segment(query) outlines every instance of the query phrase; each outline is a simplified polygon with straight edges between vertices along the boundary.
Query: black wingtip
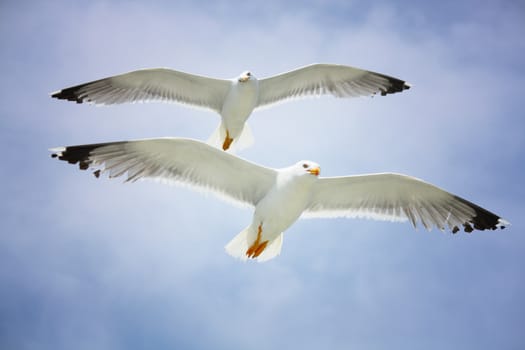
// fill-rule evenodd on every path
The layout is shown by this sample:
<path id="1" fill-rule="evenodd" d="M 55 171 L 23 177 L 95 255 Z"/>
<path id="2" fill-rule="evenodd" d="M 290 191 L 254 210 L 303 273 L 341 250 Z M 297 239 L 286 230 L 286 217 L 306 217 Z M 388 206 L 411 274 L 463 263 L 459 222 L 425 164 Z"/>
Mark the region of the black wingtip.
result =
<path id="1" fill-rule="evenodd" d="M 51 158 L 57 158 L 60 160 L 68 162 L 70 164 L 78 164 L 80 170 L 87 170 L 92 165 L 93 161 L 90 157 L 92 151 L 98 148 L 103 147 L 108 145 L 110 143 L 100 143 L 96 144 L 92 144 L 73 146 L 68 146 L 64 148 L 55 149 L 55 153 L 51 154 Z M 102 171 L 98 170 L 93 173 L 98 178 L 100 175 Z"/>
<path id="2" fill-rule="evenodd" d="M 390 85 L 386 88 L 381 90 L 381 95 L 384 96 L 391 94 L 397 93 L 411 88 L 411 85 L 405 81 L 389 76 L 381 74 L 378 74 L 383 78 L 387 79 Z"/>
<path id="3" fill-rule="evenodd" d="M 70 164 L 79 164 L 79 169 L 84 170 L 88 169 L 92 162 L 89 157 L 91 151 L 97 148 L 97 145 L 87 145 L 83 146 L 71 146 L 67 147 L 63 150 L 58 153 L 51 154 L 53 158 L 57 158 L 60 160 L 66 161 Z"/>
<path id="4" fill-rule="evenodd" d="M 52 94 L 51 95 L 52 99 L 53 98 L 65 100 L 72 101 L 80 104 L 83 103 L 83 99 L 81 96 L 80 98 L 79 89 L 83 86 L 81 85 L 73 87 L 64 89 L 63 89 Z"/>
<path id="5" fill-rule="evenodd" d="M 473 203 L 461 198 L 456 196 L 456 198 L 466 204 L 475 211 L 475 215 L 467 222 L 463 224 L 463 228 L 465 232 L 470 233 L 474 230 L 489 230 L 504 229 L 509 223 L 505 220 L 499 216 Z M 452 230 L 453 234 L 459 231 L 459 229 L 456 225 Z"/>

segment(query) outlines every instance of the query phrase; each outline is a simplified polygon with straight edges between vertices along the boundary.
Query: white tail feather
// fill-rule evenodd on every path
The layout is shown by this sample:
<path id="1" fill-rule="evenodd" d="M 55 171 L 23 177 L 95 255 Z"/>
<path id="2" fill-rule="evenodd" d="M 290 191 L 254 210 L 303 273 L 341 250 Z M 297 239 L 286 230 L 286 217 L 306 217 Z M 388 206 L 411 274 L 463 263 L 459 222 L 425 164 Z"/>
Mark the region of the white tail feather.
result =
<path id="1" fill-rule="evenodd" d="M 228 151 L 234 153 L 241 150 L 249 147 L 254 144 L 254 140 L 253 135 L 251 129 L 246 122 L 242 131 L 240 135 L 233 142 Z M 221 122 L 208 139 L 207 142 L 210 145 L 217 148 L 222 149 L 223 144 L 226 137 L 226 130 L 222 122 Z"/>
<path id="2" fill-rule="evenodd" d="M 256 239 L 256 230 L 249 226 L 233 238 L 225 247 L 226 252 L 233 257 L 238 258 L 244 261 L 248 259 L 246 252 Z M 264 251 L 255 259 L 259 262 L 267 261 L 279 255 L 281 251 L 283 239 L 283 234 L 281 233 L 276 238 L 269 242 Z"/>
<path id="3" fill-rule="evenodd" d="M 224 140 L 226 136 L 226 131 L 224 127 L 222 121 L 213 132 L 209 138 L 208 137 L 207 143 L 212 146 L 217 148 L 222 149 L 222 147 Z"/>
<path id="4" fill-rule="evenodd" d="M 239 151 L 247 148 L 253 145 L 254 143 L 254 139 L 253 134 L 250 127 L 246 122 L 242 131 L 240 135 L 237 140 L 234 141 L 234 149 L 235 151 Z"/>
<path id="5" fill-rule="evenodd" d="M 280 233 L 276 238 L 269 242 L 267 246 L 263 252 L 257 257 L 257 262 L 262 262 L 267 261 L 276 257 L 280 254 L 282 248 L 283 238 L 283 233 Z"/>
<path id="6" fill-rule="evenodd" d="M 256 234 L 254 230 L 249 226 L 233 238 L 225 247 L 226 252 L 230 255 L 236 258 L 243 260 L 247 260 L 246 252 L 251 244 L 248 242 L 253 242 L 256 238 Z"/>

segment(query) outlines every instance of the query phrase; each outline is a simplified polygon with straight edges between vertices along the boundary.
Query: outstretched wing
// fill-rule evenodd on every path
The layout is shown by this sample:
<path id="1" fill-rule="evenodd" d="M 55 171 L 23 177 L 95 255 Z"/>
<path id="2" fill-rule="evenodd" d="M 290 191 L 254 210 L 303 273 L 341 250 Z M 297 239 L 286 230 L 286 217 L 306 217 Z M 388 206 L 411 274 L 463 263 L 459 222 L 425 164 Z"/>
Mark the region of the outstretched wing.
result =
<path id="1" fill-rule="evenodd" d="M 314 64 L 271 77 L 259 80 L 259 94 L 258 107 L 278 102 L 286 99 L 297 98 L 308 96 L 318 96 L 326 94 L 330 94 L 336 97 L 352 97 L 373 95 L 378 93 L 385 95 L 403 91 L 410 88 L 409 84 L 402 80 L 385 75 L 348 66 L 328 64 Z"/>
<path id="2" fill-rule="evenodd" d="M 418 221 L 429 231 L 434 226 L 442 230 L 447 226 L 455 234 L 462 226 L 466 232 L 470 232 L 474 229 L 481 230 L 489 229 L 504 228 L 508 223 L 500 217 L 482 208 L 477 205 L 416 178 L 399 174 L 386 173 L 380 174 L 326 178 L 319 179 L 314 190 L 311 201 L 303 217 L 361 217 L 382 220 L 401 221 L 410 220 L 415 228 Z"/>
<path id="3" fill-rule="evenodd" d="M 179 138 L 158 138 L 150 139 L 62 147 L 51 149 L 53 157 L 74 164 L 78 163 L 80 168 L 84 170 L 90 168 L 97 169 L 93 172 L 98 178 L 101 173 L 109 173 L 109 177 L 117 177 L 125 175 L 128 181 L 135 181 L 142 178 L 151 178 L 172 181 L 185 184 L 205 190 L 209 190 L 221 196 L 234 201 L 253 206 L 268 192 L 275 182 L 276 171 L 247 161 L 195 140 Z"/>
<path id="4" fill-rule="evenodd" d="M 168 102 L 179 102 L 210 109 L 219 112 L 232 83 L 228 80 L 216 79 L 182 72 L 164 68 L 155 68 L 153 69 L 143 69 L 90 82 L 71 87 L 52 93 L 52 97 L 81 103 L 85 102 L 104 105 L 134 102 L 161 101 Z"/>

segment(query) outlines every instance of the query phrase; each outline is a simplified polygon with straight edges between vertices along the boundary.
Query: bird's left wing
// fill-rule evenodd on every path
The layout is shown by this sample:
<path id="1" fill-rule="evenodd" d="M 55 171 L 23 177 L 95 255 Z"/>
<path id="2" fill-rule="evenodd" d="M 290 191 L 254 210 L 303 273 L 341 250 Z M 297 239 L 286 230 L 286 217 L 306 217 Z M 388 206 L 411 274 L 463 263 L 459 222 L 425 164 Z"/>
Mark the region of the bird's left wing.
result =
<path id="1" fill-rule="evenodd" d="M 462 226 L 466 232 L 470 232 L 474 229 L 480 230 L 502 228 L 508 223 L 500 217 L 466 200 L 416 178 L 400 174 L 386 173 L 365 175 L 327 178 L 320 178 L 314 188 L 311 201 L 302 217 L 362 217 L 380 220 L 401 221 L 410 220 L 415 228 L 418 221 L 429 230 L 434 226 L 442 230 L 447 226 L 455 234 Z"/>
<path id="2" fill-rule="evenodd" d="M 259 99 L 257 105 L 259 107 L 282 101 L 287 99 L 330 94 L 336 97 L 346 97 L 369 96 L 379 93 L 385 95 L 403 91 L 410 88 L 409 84 L 402 80 L 390 76 L 349 66 L 330 64 L 313 64 L 271 77 L 259 80 Z"/>
<path id="3" fill-rule="evenodd" d="M 66 161 L 72 164 L 78 163 L 80 168 L 84 170 L 90 168 L 95 169 L 94 173 L 98 178 L 101 173 L 108 173 L 110 177 L 126 176 L 128 181 L 135 181 L 142 178 L 151 178 L 172 181 L 211 191 L 218 195 L 242 204 L 253 206 L 266 194 L 275 182 L 276 171 L 269 168 L 263 167 L 217 149 L 199 141 L 180 138 L 157 138 L 150 139 L 70 146 L 51 149 L 53 157 Z"/>
<path id="4" fill-rule="evenodd" d="M 192 74 L 165 68 L 151 68 L 138 70 L 97 80 L 63 89 L 53 93 L 50 97 L 81 103 L 85 102 L 101 105 L 154 101 L 169 102 L 178 102 L 212 110 L 220 113 L 225 99 L 231 85 L 231 81 Z"/>

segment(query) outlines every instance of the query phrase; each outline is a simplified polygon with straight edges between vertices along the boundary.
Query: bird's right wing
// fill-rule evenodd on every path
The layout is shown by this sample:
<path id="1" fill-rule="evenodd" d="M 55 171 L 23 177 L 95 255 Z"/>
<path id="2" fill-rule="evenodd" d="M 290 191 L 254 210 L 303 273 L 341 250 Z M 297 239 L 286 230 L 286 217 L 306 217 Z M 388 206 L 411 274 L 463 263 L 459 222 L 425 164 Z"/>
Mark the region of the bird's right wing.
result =
<path id="1" fill-rule="evenodd" d="M 386 95 L 403 91 L 410 88 L 410 84 L 402 80 L 390 76 L 349 66 L 330 64 L 313 64 L 281 74 L 259 80 L 259 99 L 256 107 L 261 107 L 286 100 L 311 96 L 331 95 L 342 98 L 346 97 L 369 96 L 376 94 Z"/>
<path id="2" fill-rule="evenodd" d="M 150 101 L 179 102 L 209 109 L 220 113 L 223 102 L 231 86 L 231 81 L 200 76 L 164 68 L 138 70 L 74 86 L 52 93 L 52 97 L 81 103 L 85 102 L 102 105 L 117 104 L 132 102 L 146 102 Z"/>
<path id="3" fill-rule="evenodd" d="M 466 231 L 502 228 L 508 223 L 504 219 L 473 203 L 414 177 L 399 174 L 387 173 L 326 178 L 319 179 L 313 192 L 311 201 L 305 212 L 303 217 L 362 217 L 380 220 L 401 221 L 410 220 L 414 227 L 420 222 L 429 230 L 434 226 L 442 230 L 447 226 L 454 234 L 462 227 Z"/>
<path id="4" fill-rule="evenodd" d="M 158 138 L 150 139 L 62 147 L 51 149 L 53 157 L 66 161 L 72 164 L 78 163 L 81 170 L 93 168 L 96 177 L 105 172 L 109 173 L 109 177 L 118 177 L 126 174 L 128 181 L 135 181 L 142 178 L 151 178 L 172 181 L 211 191 L 223 198 L 229 199 L 248 206 L 255 206 L 271 188 L 275 182 L 276 171 L 250 162 L 217 149 L 199 141 L 181 138 Z"/>

